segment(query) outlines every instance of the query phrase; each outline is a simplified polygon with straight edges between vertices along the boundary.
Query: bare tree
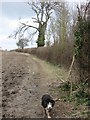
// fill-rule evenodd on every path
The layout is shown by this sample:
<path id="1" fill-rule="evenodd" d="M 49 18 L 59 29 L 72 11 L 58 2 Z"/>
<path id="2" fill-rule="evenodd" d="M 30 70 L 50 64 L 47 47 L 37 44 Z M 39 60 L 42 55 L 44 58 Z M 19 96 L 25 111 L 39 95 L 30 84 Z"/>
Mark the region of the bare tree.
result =
<path id="1" fill-rule="evenodd" d="M 51 29 L 49 28 L 47 28 L 46 33 L 46 46 L 50 46 L 51 44 L 50 37 L 51 39 Z"/>
<path id="2" fill-rule="evenodd" d="M 56 21 L 53 22 L 52 20 L 51 27 L 53 24 L 52 31 L 56 30 L 55 31 L 53 34 L 55 34 L 54 37 L 56 38 L 53 38 L 57 40 L 58 38 L 58 42 L 63 45 L 61 45 L 63 49 L 64 45 L 64 44 L 67 37 L 68 27 L 69 19 L 69 15 L 68 4 L 65 2 L 59 2 L 59 3 L 56 9 L 55 10 Z M 54 26 L 54 30 L 53 28 Z"/>
<path id="3" fill-rule="evenodd" d="M 58 31 L 60 29 L 58 25 L 57 18 L 55 19 L 52 17 L 50 21 L 51 22 L 50 25 L 52 35 L 53 39 L 53 45 L 55 45 L 59 42 L 59 38 Z"/>
<path id="4" fill-rule="evenodd" d="M 20 38 L 18 42 L 15 44 L 19 47 L 18 48 L 24 49 L 24 47 L 28 46 L 28 44 L 29 40 L 25 38 Z"/>
<path id="5" fill-rule="evenodd" d="M 37 46 L 40 47 L 45 45 L 45 33 L 48 21 L 51 16 L 52 13 L 54 8 L 57 4 L 56 2 L 37 2 L 39 3 L 31 2 L 33 3 L 28 2 L 27 4 L 30 6 L 31 6 L 32 9 L 36 15 L 36 19 L 35 17 L 31 19 L 35 20 L 33 22 L 37 23 L 38 25 L 38 27 L 28 24 L 28 22 L 20 22 L 20 25 L 18 29 L 15 33 L 14 35 L 16 38 L 19 34 L 19 36 L 23 36 L 25 32 L 26 31 L 31 28 L 35 29 L 36 30 L 32 35 L 36 34 L 38 32 Z"/>

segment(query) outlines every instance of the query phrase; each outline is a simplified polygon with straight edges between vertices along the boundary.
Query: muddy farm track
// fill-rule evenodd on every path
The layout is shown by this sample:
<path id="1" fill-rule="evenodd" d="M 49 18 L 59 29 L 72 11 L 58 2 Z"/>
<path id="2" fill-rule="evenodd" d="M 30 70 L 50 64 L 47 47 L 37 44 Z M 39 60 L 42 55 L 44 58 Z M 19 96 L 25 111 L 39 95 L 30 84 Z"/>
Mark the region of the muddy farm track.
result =
<path id="1" fill-rule="evenodd" d="M 13 52 L 3 52 L 2 55 L 2 105 L 3 109 L 2 112 L 2 116 L 4 117 L 11 118 L 9 117 L 20 118 L 43 118 L 44 116 L 43 110 L 41 104 L 41 99 L 42 95 L 46 93 L 50 93 L 51 85 L 53 82 L 57 81 L 57 80 L 56 76 L 52 73 L 52 71 L 47 65 L 44 61 L 40 60 L 33 56 L 32 55 L 19 53 Z M 52 115 L 52 117 L 57 117 L 55 118 L 61 117 L 65 117 L 68 111 L 70 112 L 70 110 L 68 110 L 69 106 L 66 107 L 66 105 L 61 103 L 62 102 L 57 102 L 55 105 Z M 53 94 L 52 96 L 54 96 Z"/>

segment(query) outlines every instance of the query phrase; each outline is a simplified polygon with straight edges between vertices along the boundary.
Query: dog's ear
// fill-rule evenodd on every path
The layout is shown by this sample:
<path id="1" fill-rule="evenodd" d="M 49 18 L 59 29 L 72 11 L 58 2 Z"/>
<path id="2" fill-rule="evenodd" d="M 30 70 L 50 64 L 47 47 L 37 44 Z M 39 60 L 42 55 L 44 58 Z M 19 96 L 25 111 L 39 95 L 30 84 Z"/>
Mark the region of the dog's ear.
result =
<path id="1" fill-rule="evenodd" d="M 52 106 L 53 107 L 55 103 L 55 101 L 53 100 L 51 100 Z"/>

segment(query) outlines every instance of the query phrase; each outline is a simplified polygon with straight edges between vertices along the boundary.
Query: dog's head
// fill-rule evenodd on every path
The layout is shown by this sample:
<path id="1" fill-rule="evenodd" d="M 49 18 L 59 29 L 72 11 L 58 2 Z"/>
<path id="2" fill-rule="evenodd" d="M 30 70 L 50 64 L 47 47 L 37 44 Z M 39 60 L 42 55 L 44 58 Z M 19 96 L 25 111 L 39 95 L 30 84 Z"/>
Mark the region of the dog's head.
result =
<path id="1" fill-rule="evenodd" d="M 50 112 L 52 109 L 55 103 L 55 101 L 54 100 L 50 100 L 47 105 L 47 110 Z"/>

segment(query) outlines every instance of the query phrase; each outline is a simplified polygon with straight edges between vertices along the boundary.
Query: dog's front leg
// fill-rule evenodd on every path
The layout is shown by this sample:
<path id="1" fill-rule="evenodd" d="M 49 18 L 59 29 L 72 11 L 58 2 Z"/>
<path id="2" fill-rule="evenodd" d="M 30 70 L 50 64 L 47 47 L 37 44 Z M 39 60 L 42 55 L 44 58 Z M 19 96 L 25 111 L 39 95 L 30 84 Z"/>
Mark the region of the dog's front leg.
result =
<path id="1" fill-rule="evenodd" d="M 50 113 L 46 108 L 46 114 L 48 118 L 51 118 Z"/>
<path id="2" fill-rule="evenodd" d="M 45 117 L 44 115 L 45 118 L 47 115 L 46 109 L 44 108 Z"/>

